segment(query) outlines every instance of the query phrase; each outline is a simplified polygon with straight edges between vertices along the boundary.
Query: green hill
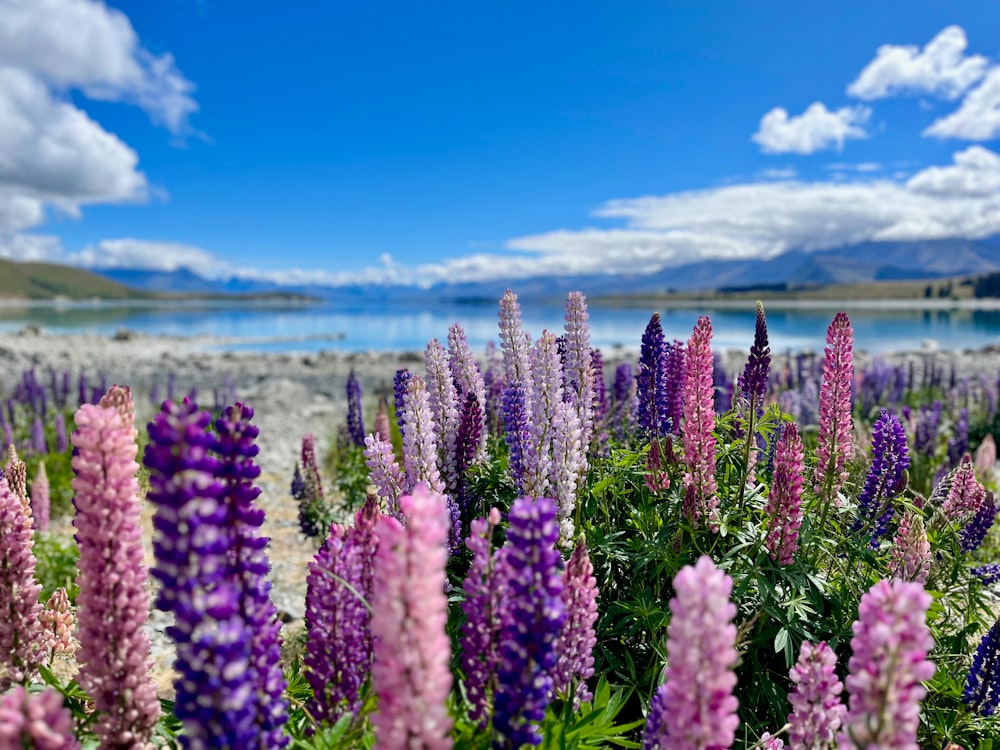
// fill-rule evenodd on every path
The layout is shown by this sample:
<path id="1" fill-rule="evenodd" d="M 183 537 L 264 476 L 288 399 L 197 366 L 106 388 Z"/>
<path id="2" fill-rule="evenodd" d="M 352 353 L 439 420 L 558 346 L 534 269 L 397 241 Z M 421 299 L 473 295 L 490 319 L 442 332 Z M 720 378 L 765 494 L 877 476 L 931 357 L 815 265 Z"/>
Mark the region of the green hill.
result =
<path id="1" fill-rule="evenodd" d="M 104 299 L 150 299 L 158 296 L 132 289 L 91 272 L 68 266 L 46 263 L 21 263 L 0 259 L 0 299 L 51 299 L 57 297 L 66 297 L 72 299 L 88 299 L 96 297 Z"/>

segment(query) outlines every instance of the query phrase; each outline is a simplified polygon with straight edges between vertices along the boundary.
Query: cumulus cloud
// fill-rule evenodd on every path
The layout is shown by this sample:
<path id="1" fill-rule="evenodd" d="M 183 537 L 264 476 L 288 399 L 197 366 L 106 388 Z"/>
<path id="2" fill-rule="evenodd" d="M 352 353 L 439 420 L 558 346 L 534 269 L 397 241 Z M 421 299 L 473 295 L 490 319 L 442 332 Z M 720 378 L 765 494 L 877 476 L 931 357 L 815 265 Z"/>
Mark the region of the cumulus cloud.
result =
<path id="1" fill-rule="evenodd" d="M 955 100 L 983 77 L 989 64 L 985 57 L 978 55 L 966 56 L 967 40 L 965 32 L 961 27 L 954 25 L 945 28 L 921 49 L 914 45 L 883 45 L 879 47 L 876 56 L 848 87 L 847 94 L 868 101 L 898 95 L 931 95 L 950 100 Z"/>
<path id="2" fill-rule="evenodd" d="M 1000 67 L 992 69 L 980 85 L 968 93 L 956 111 L 935 121 L 923 131 L 923 135 L 944 138 L 957 138 L 967 140 L 990 140 L 1000 135 Z"/>
<path id="3" fill-rule="evenodd" d="M 822 102 L 814 102 L 800 115 L 790 117 L 788 111 L 777 106 L 762 117 L 758 130 L 752 137 L 764 153 L 787 153 L 808 154 L 835 147 L 842 150 L 845 139 L 867 137 L 864 125 L 870 117 L 870 110 L 864 107 L 847 107 L 831 112 Z"/>
<path id="4" fill-rule="evenodd" d="M 192 270 L 207 278 L 227 277 L 232 274 L 232 267 L 228 262 L 201 248 L 181 243 L 151 241 L 132 238 L 105 239 L 86 247 L 81 251 L 68 257 L 69 262 L 90 268 L 105 269 L 134 268 L 167 272 L 185 268 Z"/>

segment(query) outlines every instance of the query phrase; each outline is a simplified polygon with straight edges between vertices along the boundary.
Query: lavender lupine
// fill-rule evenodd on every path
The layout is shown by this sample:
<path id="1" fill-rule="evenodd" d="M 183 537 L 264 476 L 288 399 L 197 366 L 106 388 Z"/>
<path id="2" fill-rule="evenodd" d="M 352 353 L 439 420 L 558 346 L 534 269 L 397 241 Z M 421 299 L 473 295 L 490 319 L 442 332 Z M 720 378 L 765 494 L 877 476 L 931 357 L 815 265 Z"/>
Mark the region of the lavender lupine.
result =
<path id="1" fill-rule="evenodd" d="M 252 632 L 240 611 L 240 590 L 231 579 L 232 521 L 222 499 L 224 488 L 214 477 L 219 462 L 209 454 L 215 439 L 206 431 L 212 417 L 187 398 L 180 404 L 167 400 L 148 428 L 149 439 L 143 460 L 150 473 L 148 499 L 155 506 L 153 540 L 155 564 L 151 572 L 161 584 L 156 601 L 156 608 L 174 613 L 175 623 L 167 632 L 176 644 L 175 715 L 183 723 L 182 746 L 194 750 L 259 746 L 260 732 L 257 723 L 257 693 L 250 674 Z"/>
<path id="2" fill-rule="evenodd" d="M 927 580 L 932 560 L 930 545 L 925 530 L 922 517 L 918 512 L 908 510 L 903 514 L 893 542 L 888 569 L 890 577 L 925 584 Z"/>
<path id="3" fill-rule="evenodd" d="M 65 453 L 68 449 L 69 445 L 65 417 L 63 413 L 59 411 L 54 418 L 56 438 L 56 451 L 59 453 Z"/>
<path id="4" fill-rule="evenodd" d="M 542 738 L 537 724 L 543 719 L 552 694 L 552 673 L 557 657 L 555 642 L 562 628 L 566 615 L 562 598 L 561 558 L 555 546 L 559 536 L 556 505 L 552 499 L 523 497 L 514 501 L 508 515 L 507 541 L 500 552 L 507 598 L 501 617 L 498 675 L 498 686 L 494 700 L 494 728 L 509 747 L 519 748 L 526 744 L 538 745 Z"/>
<path id="5" fill-rule="evenodd" d="M 815 477 L 815 492 L 823 508 L 819 529 L 821 532 L 830 504 L 839 505 L 837 495 L 847 478 L 846 461 L 853 451 L 852 441 L 851 392 L 854 371 L 853 362 L 853 331 L 846 313 L 838 312 L 828 329 L 823 374 L 819 398 L 819 428 L 816 451 L 817 467 Z"/>
<path id="6" fill-rule="evenodd" d="M 499 656 L 500 615 L 502 600 L 492 546 L 493 533 L 500 521 L 500 512 L 492 507 L 487 518 L 474 519 L 470 524 L 470 533 L 465 543 L 472 555 L 472 561 L 463 583 L 464 600 L 461 606 L 467 618 L 462 627 L 460 642 L 462 650 L 461 659 L 462 670 L 465 676 L 465 694 L 470 704 L 470 717 L 482 731 L 486 729 L 492 712 L 493 695 L 496 689 L 496 674 Z"/>
<path id="7" fill-rule="evenodd" d="M 996 502 L 993 494 L 980 487 L 979 506 L 977 512 L 962 531 L 960 539 L 962 551 L 967 553 L 976 550 L 981 545 L 994 522 L 997 514 Z"/>
<path id="8" fill-rule="evenodd" d="M 532 377 L 530 402 L 532 406 L 530 421 L 531 438 L 523 457 L 525 473 L 524 484 L 524 494 L 531 496 L 549 495 L 552 487 L 552 446 L 554 437 L 556 413 L 564 402 L 563 373 L 556 338 L 551 332 L 544 331 L 531 350 L 530 366 Z"/>
<path id="9" fill-rule="evenodd" d="M 992 716 L 1000 703 L 1000 620 L 997 620 L 983 637 L 974 655 L 965 683 L 962 701 L 971 710 L 982 716 Z"/>
<path id="10" fill-rule="evenodd" d="M 80 750 L 80 745 L 73 735 L 73 718 L 69 709 L 64 706 L 62 694 L 51 686 L 39 693 L 30 693 L 22 686 L 18 685 L 10 692 L 0 697 L 0 750 L 20 750 L 27 747 L 36 750 Z"/>
<path id="11" fill-rule="evenodd" d="M 44 461 L 38 463 L 37 471 L 31 486 L 31 510 L 35 529 L 42 532 L 48 531 L 50 518 L 50 488 Z"/>
<path id="12" fill-rule="evenodd" d="M 581 432 L 581 447 L 584 458 L 589 454 L 594 428 L 595 395 L 595 380 L 592 351 L 590 346 L 589 321 L 586 298 L 581 292 L 575 291 L 569 293 L 565 308 L 565 355 L 563 368 L 565 375 L 565 396 L 575 407 Z M 582 467 L 582 472 L 586 472 L 586 462 Z"/>
<path id="13" fill-rule="evenodd" d="M 870 533 L 873 545 L 885 533 L 894 513 L 892 502 L 904 489 L 909 460 L 905 433 L 896 416 L 883 409 L 873 428 L 872 441 L 872 462 L 858 500 L 858 516 L 853 527 L 855 532 L 864 529 Z"/>
<path id="14" fill-rule="evenodd" d="M 504 428 L 505 440 L 508 450 L 508 468 L 518 494 L 523 493 L 527 471 L 526 460 L 531 457 L 532 443 L 531 427 L 527 410 L 528 399 L 526 387 L 518 381 L 506 387 L 503 394 L 501 415 Z"/>
<path id="15" fill-rule="evenodd" d="M 587 461 L 583 445 L 583 429 L 579 422 L 579 417 L 572 404 L 564 402 L 557 405 L 552 424 L 553 439 L 551 471 L 552 475 L 551 490 L 558 507 L 558 516 L 562 543 L 570 544 L 575 534 L 573 517 L 576 507 L 578 487 L 586 472 Z"/>
<path id="16" fill-rule="evenodd" d="M 790 670 L 789 677 L 794 686 L 788 697 L 793 710 L 788 717 L 789 729 L 789 750 L 826 750 L 835 739 L 847 709 L 840 700 L 843 686 L 836 673 L 837 658 L 835 652 L 824 642 L 815 645 L 803 640 L 797 662 Z"/>
<path id="17" fill-rule="evenodd" d="M 359 706 L 362 688 L 371 668 L 372 650 L 369 603 L 372 594 L 374 557 L 376 546 L 374 527 L 380 515 L 374 500 L 370 498 L 355 516 L 355 524 L 349 528 L 333 523 L 328 537 L 309 565 L 305 609 L 307 639 L 304 659 L 307 679 L 314 690 L 309 705 L 310 712 L 320 721 L 334 723 L 345 713 L 354 713 Z"/>
<path id="18" fill-rule="evenodd" d="M 51 666 L 55 656 L 60 655 L 67 655 L 72 656 L 78 648 L 78 642 L 74 636 L 77 630 L 77 625 L 65 587 L 60 587 L 53 592 L 40 615 L 40 620 L 45 636 L 45 644 L 44 648 L 47 656 L 47 663 Z"/>
<path id="19" fill-rule="evenodd" d="M 40 416 L 36 416 L 33 422 L 32 429 L 32 433 L 31 448 L 37 453 L 42 454 L 46 454 L 48 450 L 44 432 L 44 427 Z"/>
<path id="20" fill-rule="evenodd" d="M 20 497 L 9 488 L 7 477 L 0 477 L 0 691 L 8 689 L 12 682 L 25 682 L 32 677 L 44 659 L 45 634 L 40 621 L 42 606 L 39 602 L 40 587 L 35 578 L 36 560 L 32 551 L 32 533 L 31 520 Z"/>
<path id="21" fill-rule="evenodd" d="M 792 564 L 794 555 L 798 550 L 798 535 L 803 516 L 802 499 L 804 456 L 802 443 L 794 423 L 787 423 L 783 430 L 776 447 L 773 479 L 765 510 L 768 517 L 768 531 L 765 543 L 772 560 L 776 560 L 780 565 Z"/>
<path id="22" fill-rule="evenodd" d="M 487 425 L 487 391 L 486 384 L 469 346 L 464 329 L 457 322 L 449 328 L 448 338 L 449 362 L 453 378 L 458 394 L 457 402 L 461 411 L 468 402 L 469 395 L 475 395 L 478 412 L 478 420 L 481 425 Z M 476 446 L 474 461 L 478 463 L 486 461 L 487 433 L 480 429 Z"/>
<path id="23" fill-rule="evenodd" d="M 934 644 L 925 616 L 932 599 L 917 582 L 880 580 L 862 597 L 853 630 L 852 649 L 846 686 L 850 695 L 848 709 L 838 741 L 841 750 L 854 750 L 858 747 L 917 748 L 916 739 L 921 701 L 927 692 L 922 683 L 933 676 L 936 666 L 926 658 Z"/>
<path id="24" fill-rule="evenodd" d="M 603 355 L 600 349 L 594 347 L 591 351 L 591 366 L 594 377 L 594 418 L 595 424 L 603 421 L 608 411 L 607 391 L 604 370 L 604 362 Z"/>
<path id="25" fill-rule="evenodd" d="M 241 615 L 251 633 L 248 677 L 256 696 L 256 722 L 259 732 L 259 747 L 263 750 L 283 748 L 289 741 L 282 729 L 288 714 L 288 703 L 284 695 L 287 684 L 281 669 L 280 619 L 270 597 L 271 583 L 266 579 L 270 568 L 266 550 L 269 538 L 260 533 L 265 513 L 255 502 L 261 491 L 254 483 L 262 471 L 253 461 L 259 451 L 256 440 L 260 430 L 251 422 L 254 415 L 253 408 L 237 403 L 226 408 L 215 422 L 215 438 L 212 449 L 219 458 L 215 476 L 223 485 L 221 497 L 229 516 L 232 533 L 229 555 L 233 569 L 230 575 L 239 592 Z"/>
<path id="26" fill-rule="evenodd" d="M 353 445 L 359 447 L 364 445 L 365 432 L 364 425 L 361 386 L 352 368 L 349 374 L 346 384 L 347 408 L 347 431 Z"/>
<path id="27" fill-rule="evenodd" d="M 371 433 L 366 437 L 364 455 L 366 465 L 369 470 L 369 479 L 376 489 L 377 496 L 382 500 L 388 513 L 397 518 L 401 517 L 398 505 L 398 501 L 404 492 L 407 485 L 405 476 L 396 459 L 392 444 Z"/>
<path id="28" fill-rule="evenodd" d="M 587 685 L 587 681 L 594 673 L 594 663 L 593 650 L 596 645 L 595 625 L 598 613 L 597 599 L 598 589 L 584 538 L 580 536 L 564 570 L 562 600 L 567 614 L 565 623 L 556 642 L 557 662 L 552 674 L 554 692 L 566 698 L 572 695 L 576 707 L 582 701 L 591 701 L 592 694 Z"/>
<path id="29" fill-rule="evenodd" d="M 705 524 L 713 531 L 717 531 L 717 486 L 715 478 L 716 458 L 713 430 L 715 425 L 714 392 L 712 381 L 713 361 L 711 347 L 712 329 L 709 317 L 701 316 L 695 326 L 685 352 L 684 397 L 684 460 L 686 467 L 684 478 L 685 497 L 684 502 L 684 514 L 694 526 Z"/>
<path id="30" fill-rule="evenodd" d="M 426 382 L 429 406 L 432 419 L 437 456 L 437 466 L 443 482 L 445 491 L 454 495 L 457 483 L 456 441 L 459 421 L 459 408 L 457 391 L 454 384 L 446 350 L 436 339 L 432 339 L 427 345 L 425 352 Z"/>
<path id="31" fill-rule="evenodd" d="M 77 680 L 93 701 L 98 715 L 93 727 L 102 748 L 134 748 L 148 744 L 161 710 L 152 674 L 151 643 L 145 629 L 149 613 L 148 579 L 141 523 L 142 504 L 139 497 L 136 434 L 133 426 L 125 424 L 116 408 L 86 404 L 75 415 L 76 429 L 72 436 L 76 541 L 79 548 L 77 610 L 80 672 Z"/>
<path id="32" fill-rule="evenodd" d="M 447 581 L 445 568 L 448 557 L 446 545 L 449 528 L 446 500 L 422 483 L 399 500 L 408 524 L 404 528 L 395 518 L 381 517 L 375 527 L 378 544 L 375 560 L 372 598 L 371 629 L 375 641 L 372 683 L 378 698 L 378 708 L 371 718 L 378 746 L 388 748 L 420 747 L 429 750 L 446 750 L 453 746 L 449 734 L 452 722 L 446 705 L 453 681 L 450 669 L 450 641 L 446 631 L 448 605 L 444 588 Z"/>
<path id="33" fill-rule="evenodd" d="M 642 337 L 638 373 L 636 377 L 638 398 L 638 419 L 640 427 L 650 436 L 661 436 L 671 433 L 677 434 L 679 425 L 672 423 L 668 393 L 670 385 L 667 369 L 667 349 L 659 313 L 654 313 L 646 327 Z"/>
<path id="34" fill-rule="evenodd" d="M 732 579 L 716 567 L 708 555 L 703 555 L 694 566 L 685 566 L 675 577 L 673 583 L 675 594 L 669 605 L 672 615 L 667 634 L 667 663 L 662 684 L 654 696 L 649 709 L 643 743 L 644 750 L 712 750 L 731 747 L 740 721 L 737 715 L 738 701 L 733 692 L 737 682 L 734 670 L 738 657 L 735 645 L 737 631 L 733 621 L 737 609 L 730 600 L 733 584 Z"/>
<path id="35" fill-rule="evenodd" d="M 404 409 L 406 416 L 406 422 L 403 428 L 403 462 L 408 488 L 411 489 L 421 482 L 426 483 L 432 492 L 444 493 L 444 485 L 438 467 L 438 456 L 436 436 L 436 426 L 432 415 L 427 385 L 420 377 L 413 375 L 408 381 L 404 399 Z"/>
<path id="36" fill-rule="evenodd" d="M 531 380 L 529 356 L 531 341 L 530 336 L 522 329 L 520 308 L 517 297 L 511 290 L 506 290 L 500 301 L 499 321 L 500 337 L 505 373 L 505 382 L 508 387 L 517 382 L 527 388 Z M 526 412 L 530 412 L 530 394 L 526 393 Z"/>

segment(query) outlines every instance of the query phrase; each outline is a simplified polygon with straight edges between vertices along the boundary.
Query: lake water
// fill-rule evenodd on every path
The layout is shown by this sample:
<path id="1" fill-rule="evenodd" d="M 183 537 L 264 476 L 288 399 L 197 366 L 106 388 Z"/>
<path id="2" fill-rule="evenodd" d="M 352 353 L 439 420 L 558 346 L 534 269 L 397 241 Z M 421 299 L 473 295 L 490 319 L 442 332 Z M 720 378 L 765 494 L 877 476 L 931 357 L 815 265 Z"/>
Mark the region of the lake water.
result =
<path id="1" fill-rule="evenodd" d="M 232 339 L 216 348 L 269 351 L 368 350 L 422 350 L 429 338 L 445 339 L 450 325 L 460 321 L 476 350 L 497 337 L 497 307 L 484 305 L 444 305 L 421 309 L 403 306 L 250 306 L 215 305 L 107 306 L 86 303 L 59 307 L 0 308 L 0 331 L 15 331 L 30 323 L 53 333 L 86 333 L 110 335 L 123 328 L 150 334 L 209 335 Z M 920 349 L 928 341 L 943 349 L 979 348 L 1000 342 L 1000 310 L 878 310 L 850 309 L 857 347 L 873 352 Z M 663 326 L 668 338 L 687 339 L 699 314 L 709 314 L 713 320 L 715 348 L 747 348 L 753 339 L 754 313 L 748 309 L 720 309 L 709 306 L 702 309 L 673 309 L 662 311 Z M 771 346 L 774 351 L 823 350 L 826 330 L 837 308 L 771 309 L 767 314 Z M 592 342 L 603 348 L 619 345 L 636 350 L 652 310 L 639 308 L 619 309 L 595 306 L 590 309 Z M 522 304 L 524 326 L 535 337 L 544 329 L 562 331 L 563 308 Z"/>

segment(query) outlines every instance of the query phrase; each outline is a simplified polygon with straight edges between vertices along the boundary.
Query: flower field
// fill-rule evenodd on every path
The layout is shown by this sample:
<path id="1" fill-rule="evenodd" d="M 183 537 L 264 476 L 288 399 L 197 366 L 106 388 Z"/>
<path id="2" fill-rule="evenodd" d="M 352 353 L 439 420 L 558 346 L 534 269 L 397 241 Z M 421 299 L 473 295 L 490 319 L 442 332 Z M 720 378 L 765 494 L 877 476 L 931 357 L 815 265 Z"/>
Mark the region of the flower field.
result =
<path id="1" fill-rule="evenodd" d="M 202 411 L 192 398 L 168 399 L 140 435 L 129 388 L 51 373 L 46 384 L 29 371 L 0 409 L 7 458 L 0 487 L 0 748 L 116 748 L 624 748 L 713 750 L 727 748 L 1000 748 L 1000 606 L 1000 546 L 995 526 L 1000 382 L 928 366 L 853 365 L 854 335 L 846 313 L 833 317 L 822 357 L 771 355 L 763 307 L 742 369 L 728 373 L 713 348 L 710 318 L 671 339 L 653 314 L 636 361 L 609 366 L 590 344 L 586 299 L 570 293 L 563 332 L 526 332 L 514 293 L 500 300 L 498 343 L 474 354 L 458 324 L 427 345 L 424 368 L 395 372 L 393 393 L 364 393 L 354 376 L 347 381 L 347 414 L 328 462 L 306 434 L 289 490 L 298 504 L 302 541 L 316 550 L 307 578 L 304 631 L 286 643 L 270 590 L 253 408 L 237 402 Z M 159 697 L 151 675 L 149 609 L 169 612 L 175 655 L 174 695 Z M 153 565 L 147 569 L 141 512 L 153 507 Z M 47 530 L 57 516 L 73 518 L 72 543 Z"/>

